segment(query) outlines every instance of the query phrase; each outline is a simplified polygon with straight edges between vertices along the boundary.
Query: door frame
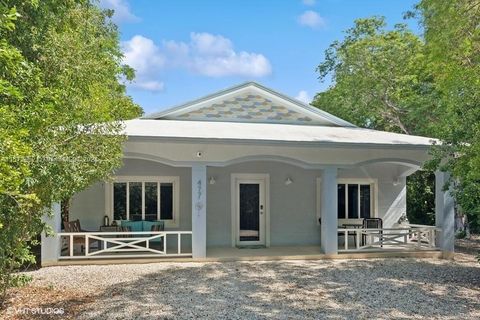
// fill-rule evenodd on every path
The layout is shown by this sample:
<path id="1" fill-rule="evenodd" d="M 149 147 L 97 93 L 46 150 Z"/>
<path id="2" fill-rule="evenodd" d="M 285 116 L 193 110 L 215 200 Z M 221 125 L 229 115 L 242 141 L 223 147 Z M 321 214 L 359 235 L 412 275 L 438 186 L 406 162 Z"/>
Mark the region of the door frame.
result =
<path id="1" fill-rule="evenodd" d="M 255 173 L 232 173 L 231 176 L 231 246 L 236 247 L 239 234 L 239 224 L 238 201 L 239 191 L 238 186 L 240 182 L 246 180 L 255 181 L 263 181 L 265 190 L 264 191 L 264 211 L 265 227 L 264 225 L 265 233 L 265 246 L 270 248 L 270 178 L 269 174 Z"/>

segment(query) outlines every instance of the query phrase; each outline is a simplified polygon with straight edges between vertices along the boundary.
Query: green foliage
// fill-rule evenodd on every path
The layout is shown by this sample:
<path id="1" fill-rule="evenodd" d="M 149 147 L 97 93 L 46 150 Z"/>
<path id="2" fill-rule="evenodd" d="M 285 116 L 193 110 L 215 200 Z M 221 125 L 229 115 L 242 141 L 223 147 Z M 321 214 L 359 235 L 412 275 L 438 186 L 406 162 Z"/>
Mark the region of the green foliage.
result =
<path id="1" fill-rule="evenodd" d="M 462 239 L 466 238 L 467 235 L 465 230 L 460 230 L 462 231 L 458 231 L 455 235 L 455 238 L 458 239 Z"/>
<path id="2" fill-rule="evenodd" d="M 442 144 L 432 148 L 432 160 L 426 168 L 431 171 L 438 169 L 451 172 L 455 182 L 453 193 L 460 208 L 469 218 L 473 231 L 480 231 L 480 27 L 480 0 L 421 0 L 413 14 L 420 18 L 425 30 L 424 38 L 415 35 L 403 25 L 398 25 L 388 31 L 383 18 L 377 17 L 356 20 L 354 27 L 346 31 L 345 40 L 332 43 L 325 53 L 325 59 L 318 67 L 319 77 L 322 81 L 331 76 L 334 82 L 328 90 L 317 94 L 312 104 L 360 126 L 375 129 L 436 137 L 442 140 Z M 415 210 L 415 219 L 420 219 L 416 212 L 425 209 L 426 219 L 433 208 L 429 201 L 425 202 L 425 196 L 431 192 L 432 185 L 421 179 L 409 179 L 409 195 L 415 198 L 408 202 L 410 209 Z M 424 193 L 412 195 L 412 191 Z"/>
<path id="3" fill-rule="evenodd" d="M 407 178 L 407 216 L 409 221 L 414 224 L 435 225 L 435 175 L 430 171 L 418 171 Z"/>
<path id="4" fill-rule="evenodd" d="M 21 265 L 32 261 L 27 244 L 44 228 L 41 217 L 53 203 L 69 197 L 96 181 L 107 177 L 121 162 L 122 143 L 125 138 L 121 133 L 121 120 L 139 116 L 142 110 L 125 94 L 125 86 L 119 79 L 133 79 L 133 70 L 122 64 L 117 27 L 108 19 L 111 12 L 103 11 L 86 0 L 56 0 L 32 1 L 4 0 L 0 4 L 0 206 L 0 300 L 9 286 L 22 283 L 24 278 L 12 275 Z"/>
<path id="5" fill-rule="evenodd" d="M 449 170 L 456 181 L 455 197 L 461 209 L 468 215 L 473 231 L 480 232 L 480 77 L 480 0 L 455 0 L 451 1 L 431 0 L 421 0 L 417 7 L 417 13 L 425 29 L 426 51 L 434 79 L 436 88 L 439 93 L 438 104 L 444 114 L 436 125 L 436 135 L 444 141 L 443 145 L 435 149 L 435 157 L 436 163 L 440 163 L 442 158 L 445 162 L 441 166 L 443 170 Z"/>
<path id="6" fill-rule="evenodd" d="M 407 29 L 405 25 L 397 25 L 391 30 L 387 30 L 384 18 L 380 17 L 356 20 L 353 28 L 347 30 L 343 41 L 334 41 L 325 52 L 325 59 L 317 68 L 319 79 L 323 81 L 331 75 L 333 83 L 329 90 L 317 94 L 312 105 L 337 115 L 357 125 L 364 127 L 410 134 L 423 134 L 429 131 L 428 123 L 435 122 L 438 116 L 432 111 L 434 91 L 424 54 L 424 43 L 420 38 Z M 425 119 L 419 122 L 418 118 Z"/>
<path id="7" fill-rule="evenodd" d="M 391 30 L 387 30 L 384 18 L 380 17 L 355 20 L 355 26 L 347 31 L 344 41 L 336 41 L 327 49 L 324 60 L 317 68 L 321 80 L 327 79 L 330 74 L 333 78 L 333 85 L 326 91 L 317 94 L 312 104 L 317 107 L 334 114 L 359 126 L 373 129 L 413 134 L 431 134 L 433 126 L 439 115 L 433 111 L 437 95 L 435 91 L 425 54 L 425 46 L 422 40 L 403 25 L 397 25 Z M 434 177 L 432 171 L 419 172 L 407 178 L 407 215 L 410 222 L 424 224 L 434 224 Z"/>

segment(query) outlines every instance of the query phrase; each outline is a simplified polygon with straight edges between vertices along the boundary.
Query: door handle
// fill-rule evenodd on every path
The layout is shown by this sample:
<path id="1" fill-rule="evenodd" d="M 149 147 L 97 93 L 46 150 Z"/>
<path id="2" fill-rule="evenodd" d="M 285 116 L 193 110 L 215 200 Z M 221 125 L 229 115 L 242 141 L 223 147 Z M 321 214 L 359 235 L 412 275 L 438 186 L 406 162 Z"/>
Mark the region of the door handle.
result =
<path id="1" fill-rule="evenodd" d="M 263 210 L 264 206 L 262 205 L 260 205 L 260 214 L 263 214 Z"/>

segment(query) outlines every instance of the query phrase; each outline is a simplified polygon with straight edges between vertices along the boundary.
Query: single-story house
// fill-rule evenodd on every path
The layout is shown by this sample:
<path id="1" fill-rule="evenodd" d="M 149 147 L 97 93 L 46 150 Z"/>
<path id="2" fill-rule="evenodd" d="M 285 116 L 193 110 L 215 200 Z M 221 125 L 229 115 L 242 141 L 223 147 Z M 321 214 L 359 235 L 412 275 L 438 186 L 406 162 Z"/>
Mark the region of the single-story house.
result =
<path id="1" fill-rule="evenodd" d="M 452 197 L 443 187 L 448 173 L 436 173 L 436 226 L 410 225 L 406 220 L 406 178 L 419 169 L 429 158 L 430 138 L 364 129 L 332 115 L 253 82 L 248 82 L 163 111 L 125 122 L 125 134 L 129 137 L 124 146 L 123 166 L 116 171 L 112 181 L 100 181 L 72 198 L 68 223 L 61 223 L 59 206 L 54 206 L 54 216 L 46 220 L 57 233 L 54 237 L 42 237 L 42 261 L 45 266 L 64 261 L 91 261 L 98 259 L 182 258 L 187 260 L 228 257 L 313 255 L 332 257 L 361 252 L 437 252 L 449 255 L 453 252 L 454 209 Z"/>

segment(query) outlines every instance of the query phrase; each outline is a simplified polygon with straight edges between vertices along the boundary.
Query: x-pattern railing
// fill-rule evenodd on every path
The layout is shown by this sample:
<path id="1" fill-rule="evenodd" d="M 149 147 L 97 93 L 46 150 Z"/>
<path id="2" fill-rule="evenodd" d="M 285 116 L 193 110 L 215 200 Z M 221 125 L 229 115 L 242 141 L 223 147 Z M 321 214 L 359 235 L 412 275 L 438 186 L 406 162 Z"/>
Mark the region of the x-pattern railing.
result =
<path id="1" fill-rule="evenodd" d="M 126 257 L 130 258 L 137 257 L 166 256 L 191 256 L 191 252 L 186 252 L 182 251 L 182 236 L 191 235 L 192 231 L 158 231 L 146 232 L 141 231 L 137 232 L 63 232 L 58 234 L 62 240 L 62 252 L 66 250 L 67 254 L 60 254 L 60 259 L 91 258 L 111 258 Z M 172 237 L 176 237 L 176 247 L 168 251 L 167 240 L 168 234 Z M 80 245 L 81 249 L 79 253 L 76 249 L 74 245 Z"/>
<path id="2" fill-rule="evenodd" d="M 339 246 L 339 252 L 352 251 L 373 250 L 377 250 L 385 248 L 392 249 L 431 249 L 436 247 L 436 239 L 439 229 L 434 226 L 411 225 L 397 228 L 338 228 L 338 234 L 343 240 L 343 246 Z"/>

